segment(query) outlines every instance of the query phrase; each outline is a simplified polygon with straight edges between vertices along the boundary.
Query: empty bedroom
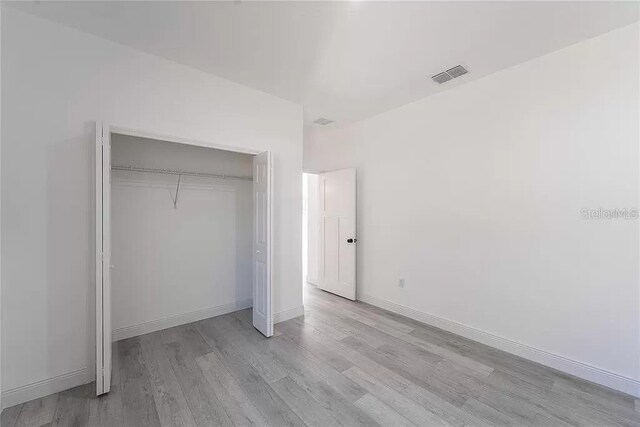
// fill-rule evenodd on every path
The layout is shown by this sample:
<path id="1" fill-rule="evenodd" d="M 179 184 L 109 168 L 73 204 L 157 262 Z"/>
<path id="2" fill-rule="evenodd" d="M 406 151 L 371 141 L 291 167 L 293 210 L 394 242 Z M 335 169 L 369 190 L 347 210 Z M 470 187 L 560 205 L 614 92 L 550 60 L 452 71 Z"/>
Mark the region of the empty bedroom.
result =
<path id="1" fill-rule="evenodd" d="M 0 426 L 436 426 L 640 426 L 640 1 L 224 1 L 0 1 Z"/>

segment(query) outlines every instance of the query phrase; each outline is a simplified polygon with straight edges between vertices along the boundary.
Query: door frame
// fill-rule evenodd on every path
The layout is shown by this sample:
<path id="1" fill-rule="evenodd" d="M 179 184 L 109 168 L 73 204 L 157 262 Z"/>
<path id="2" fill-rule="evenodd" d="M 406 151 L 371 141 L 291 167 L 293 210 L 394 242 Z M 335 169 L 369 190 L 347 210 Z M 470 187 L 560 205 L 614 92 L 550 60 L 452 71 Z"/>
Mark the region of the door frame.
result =
<path id="1" fill-rule="evenodd" d="M 105 239 L 105 222 L 110 225 L 110 202 L 105 204 L 105 187 L 107 191 L 107 200 L 110 201 L 110 179 L 111 175 L 110 166 L 110 133 L 107 134 L 107 144 L 105 144 L 105 135 L 103 123 L 98 121 L 95 126 L 95 160 L 94 164 L 95 170 L 95 264 L 95 312 L 96 320 L 95 327 L 96 341 L 95 360 L 96 394 L 100 395 L 110 391 L 110 381 L 105 381 L 105 372 L 111 376 L 111 337 L 105 335 L 112 332 L 110 327 L 105 332 L 105 325 L 111 325 L 111 310 L 105 310 L 105 305 L 110 308 L 110 263 L 110 227 L 107 225 L 108 232 Z"/>
<path id="2" fill-rule="evenodd" d="M 112 337 L 103 337 L 105 321 L 111 322 L 111 304 L 109 296 L 111 292 L 111 281 L 109 280 L 105 289 L 102 282 L 104 268 L 101 251 L 98 245 L 102 246 L 102 235 L 99 231 L 97 225 L 102 223 L 105 213 L 102 198 L 98 196 L 102 190 L 103 174 L 95 170 L 96 181 L 94 198 L 95 206 L 95 222 L 94 227 L 95 233 L 95 310 L 96 334 L 94 347 L 95 351 L 95 368 L 93 372 L 96 376 L 96 395 L 102 395 L 110 390 L 103 387 L 103 382 L 100 373 L 104 367 L 103 355 L 104 347 L 108 341 L 109 347 L 108 352 L 110 353 Z M 270 184 L 267 189 L 268 197 L 269 220 L 267 226 L 270 238 L 268 244 L 269 287 L 271 310 L 271 322 L 273 326 L 273 275 L 274 253 L 273 224 L 274 220 L 273 209 L 273 157 L 271 151 L 209 142 L 171 135 L 167 135 L 114 125 L 105 121 L 97 120 L 95 139 L 99 137 L 98 131 L 100 130 L 100 137 L 108 135 L 110 145 L 110 135 L 114 133 L 124 135 L 200 147 L 209 148 L 245 154 L 256 155 L 267 151 L 271 160 L 270 177 Z M 102 306 L 106 300 L 109 306 L 106 311 L 106 317 Z M 99 153 L 95 152 L 95 163 L 96 165 Z M 108 232 L 111 236 L 111 227 L 109 223 Z M 107 213 L 108 218 L 111 213 Z"/>

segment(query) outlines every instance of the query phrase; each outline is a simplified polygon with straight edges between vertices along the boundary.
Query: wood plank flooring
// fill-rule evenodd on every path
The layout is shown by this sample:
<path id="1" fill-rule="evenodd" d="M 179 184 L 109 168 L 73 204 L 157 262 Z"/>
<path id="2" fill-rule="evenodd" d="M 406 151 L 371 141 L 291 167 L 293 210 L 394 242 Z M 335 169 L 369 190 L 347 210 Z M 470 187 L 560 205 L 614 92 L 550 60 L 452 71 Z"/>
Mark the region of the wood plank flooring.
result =
<path id="1" fill-rule="evenodd" d="M 108 395 L 96 399 L 92 383 L 7 409 L 2 413 L 2 427 L 29 426 L 227 426 L 235 425 L 308 426 L 438 426 L 539 425 L 640 426 L 640 403 L 631 397 L 363 303 L 354 303 L 309 287 L 305 287 L 305 316 L 276 325 L 276 336 L 266 340 L 251 326 L 251 312 L 246 310 L 114 343 L 113 388 Z"/>

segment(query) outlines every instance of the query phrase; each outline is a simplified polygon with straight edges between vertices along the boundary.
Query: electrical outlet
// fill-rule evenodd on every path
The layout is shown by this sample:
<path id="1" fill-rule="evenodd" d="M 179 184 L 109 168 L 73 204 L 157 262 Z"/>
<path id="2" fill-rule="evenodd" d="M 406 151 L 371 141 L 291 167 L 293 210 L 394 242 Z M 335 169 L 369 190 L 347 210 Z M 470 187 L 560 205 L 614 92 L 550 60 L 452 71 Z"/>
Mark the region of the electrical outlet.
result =
<path id="1" fill-rule="evenodd" d="M 400 288 L 404 288 L 405 286 L 405 280 L 403 279 L 399 279 L 399 281 L 398 285 Z"/>

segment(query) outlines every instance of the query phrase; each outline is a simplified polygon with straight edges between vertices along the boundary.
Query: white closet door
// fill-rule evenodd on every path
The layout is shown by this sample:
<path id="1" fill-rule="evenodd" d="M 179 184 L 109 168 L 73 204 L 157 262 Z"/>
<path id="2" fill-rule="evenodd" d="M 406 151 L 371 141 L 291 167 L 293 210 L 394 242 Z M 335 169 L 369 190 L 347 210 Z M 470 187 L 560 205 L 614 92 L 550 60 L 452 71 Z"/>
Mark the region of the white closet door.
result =
<path id="1" fill-rule="evenodd" d="M 318 234 L 319 246 L 318 269 L 318 288 L 327 291 L 352 300 L 356 300 L 356 169 L 344 169 L 319 175 L 319 227 Z"/>
<path id="2" fill-rule="evenodd" d="M 271 157 L 268 151 L 255 156 L 253 162 L 253 199 L 254 203 L 253 258 L 253 324 L 264 336 L 269 337 L 273 335 L 271 279 L 272 270 L 271 253 Z"/>
<path id="3" fill-rule="evenodd" d="M 96 234 L 95 238 L 96 244 L 96 262 L 95 266 L 96 274 L 96 391 L 98 395 L 110 392 L 111 378 L 111 343 L 112 339 L 111 316 L 111 283 L 110 279 L 111 249 L 110 241 L 111 231 L 111 165 L 110 132 L 108 126 L 103 126 L 99 121 L 96 125 L 95 154 L 95 178 Z"/>

